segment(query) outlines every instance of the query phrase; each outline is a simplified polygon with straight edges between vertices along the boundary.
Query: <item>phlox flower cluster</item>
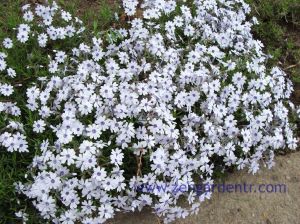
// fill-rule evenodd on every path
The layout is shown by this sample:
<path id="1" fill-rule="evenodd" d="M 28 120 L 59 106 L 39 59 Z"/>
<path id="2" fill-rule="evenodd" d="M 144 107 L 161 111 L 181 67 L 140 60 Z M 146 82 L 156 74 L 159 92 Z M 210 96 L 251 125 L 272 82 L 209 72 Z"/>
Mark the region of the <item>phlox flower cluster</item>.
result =
<path id="1" fill-rule="evenodd" d="M 151 206 L 157 215 L 164 218 L 165 223 L 196 213 L 204 200 L 211 198 L 211 191 L 199 195 L 192 189 L 172 193 L 172 185 L 213 184 L 213 172 L 219 168 L 234 167 L 256 173 L 262 164 L 273 167 L 275 150 L 298 147 L 294 131 L 295 127 L 288 115 L 295 114 L 297 109 L 289 99 L 293 90 L 292 84 L 280 67 L 266 68 L 268 56 L 263 53 L 261 42 L 254 39 L 251 33 L 251 26 L 257 23 L 256 19 L 246 20 L 251 8 L 242 0 L 197 0 L 189 1 L 155 0 L 142 2 L 143 17 L 130 20 L 128 29 L 115 29 L 121 38 L 109 45 L 103 36 L 90 37 L 90 41 L 82 41 L 70 49 L 54 49 L 49 53 L 49 60 L 46 66 L 47 76 L 38 79 L 26 89 L 26 107 L 36 118 L 31 125 L 32 133 L 40 139 L 39 152 L 33 159 L 26 182 L 16 184 L 18 191 L 30 198 L 42 217 L 56 223 L 103 223 L 114 216 L 116 212 L 141 210 L 144 206 Z M 32 38 L 42 49 L 56 41 L 64 41 L 85 35 L 82 22 L 54 4 L 46 6 L 40 5 L 23 7 L 25 23 L 18 26 L 16 40 L 24 45 Z M 19 119 L 13 120 L 23 112 L 13 101 L 0 103 L 0 111 L 7 114 L 12 120 L 0 136 L 0 144 L 10 151 L 31 151 L 25 138 L 30 138 Z M 0 53 L 0 72 L 4 72 L 11 79 L 16 75 L 5 60 L 9 55 Z M 137 192 L 135 187 L 143 184 L 164 185 L 169 186 L 163 191 Z M 137 11 L 138 1 L 123 0 L 123 5 L 127 14 L 131 16 Z M 0 94 L 7 97 L 13 94 L 14 87 L 8 83 L 0 84 Z M 14 39 L 4 39 L 3 49 L 10 49 L 14 44 Z M 57 19 L 62 25 L 57 28 Z M 189 206 L 182 206 L 184 200 Z"/>
<path id="2" fill-rule="evenodd" d="M 136 9 L 139 3 L 138 0 L 124 0 L 123 2 L 122 0 L 123 7 L 125 11 L 126 14 L 130 16 L 132 16 L 136 13 Z"/>

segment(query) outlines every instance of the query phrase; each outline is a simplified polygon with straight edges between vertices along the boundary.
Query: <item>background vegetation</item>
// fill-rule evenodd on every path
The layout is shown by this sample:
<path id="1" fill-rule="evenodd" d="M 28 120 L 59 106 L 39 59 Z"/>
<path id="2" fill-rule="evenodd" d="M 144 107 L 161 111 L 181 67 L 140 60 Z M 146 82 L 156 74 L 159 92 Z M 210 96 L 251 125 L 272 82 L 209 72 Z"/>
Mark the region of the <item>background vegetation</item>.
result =
<path id="1" fill-rule="evenodd" d="M 289 75 L 299 89 L 300 79 L 300 0 L 245 0 L 251 5 L 252 11 L 252 15 L 257 17 L 260 23 L 259 25 L 254 28 L 254 33 L 258 39 L 262 40 L 266 48 L 266 52 L 272 55 L 273 59 L 269 61 L 274 64 L 279 64 Z M 300 99 L 300 95 L 298 95 L 298 99 L 298 103 Z"/>

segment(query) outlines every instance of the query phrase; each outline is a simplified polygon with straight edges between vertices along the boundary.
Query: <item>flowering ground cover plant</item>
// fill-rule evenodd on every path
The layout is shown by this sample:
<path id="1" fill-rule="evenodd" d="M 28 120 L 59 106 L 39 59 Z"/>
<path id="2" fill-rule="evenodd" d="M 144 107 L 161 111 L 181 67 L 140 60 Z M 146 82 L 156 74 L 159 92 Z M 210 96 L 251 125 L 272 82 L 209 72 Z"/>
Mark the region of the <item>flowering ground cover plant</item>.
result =
<path id="1" fill-rule="evenodd" d="M 0 139 L 1 146 L 9 152 L 35 153 L 25 181 L 16 183 L 16 190 L 30 199 L 42 218 L 55 223 L 103 223 L 114 216 L 115 212 L 140 210 L 146 206 L 151 206 L 154 212 L 167 223 L 197 212 L 202 201 L 211 197 L 210 191 L 200 194 L 191 188 L 173 193 L 173 185 L 213 184 L 215 173 L 228 167 L 246 168 L 253 173 L 257 172 L 261 163 L 272 168 L 275 151 L 283 149 L 296 149 L 298 140 L 294 134 L 295 126 L 293 122 L 299 111 L 289 99 L 293 89 L 291 82 L 279 67 L 267 68 L 266 63 L 269 56 L 263 53 L 261 42 L 253 38 L 250 27 L 258 21 L 254 18 L 247 18 L 251 8 L 242 0 L 205 0 L 183 1 L 147 0 L 140 3 L 134 0 L 123 0 L 125 13 L 132 18 L 124 28 L 110 29 L 108 33 L 90 33 L 80 20 L 62 9 L 54 2 L 47 5 L 26 5 L 22 8 L 24 21 L 17 27 L 15 36 L 5 38 L 0 56 L 0 71 L 4 77 L 0 86 L 1 100 L 0 107 L 2 123 Z M 24 54 L 28 56 L 21 71 L 10 67 L 11 60 L 18 60 L 18 55 L 14 55 L 15 47 L 24 49 Z M 137 191 L 136 187 L 145 184 L 166 185 L 164 191 Z M 24 77 L 29 80 L 26 85 L 12 80 Z M 32 52 L 27 48 L 33 44 L 39 47 L 39 52 Z M 25 222 L 27 218 L 25 209 L 18 213 Z M 134 17 L 138 10 L 142 10 L 142 17 Z M 26 99 L 26 103 L 19 105 L 19 98 Z M 181 206 L 186 201 L 190 206 Z"/>

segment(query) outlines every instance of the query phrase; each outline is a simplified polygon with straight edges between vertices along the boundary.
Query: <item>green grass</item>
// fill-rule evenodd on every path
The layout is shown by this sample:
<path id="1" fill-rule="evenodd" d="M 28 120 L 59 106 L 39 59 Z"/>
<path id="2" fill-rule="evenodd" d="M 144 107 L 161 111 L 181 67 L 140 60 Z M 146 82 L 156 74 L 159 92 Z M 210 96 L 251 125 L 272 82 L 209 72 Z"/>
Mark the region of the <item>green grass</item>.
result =
<path id="1" fill-rule="evenodd" d="M 116 21 L 115 14 L 119 14 L 121 9 L 117 3 L 110 3 L 114 1 L 104 0 L 96 0 L 92 1 L 80 0 L 71 0 L 73 1 L 65 0 L 58 0 L 59 5 L 74 15 L 77 15 L 81 19 L 82 19 L 87 28 L 91 29 L 95 31 L 99 30 L 100 31 L 107 29 Z"/>
<path id="2" fill-rule="evenodd" d="M 252 16 L 256 16 L 261 24 L 254 27 L 254 35 L 263 42 L 265 46 L 265 51 L 273 56 L 273 59 L 269 61 L 271 65 L 279 64 L 290 76 L 295 83 L 300 83 L 300 0 L 245 0 L 252 6 Z"/>

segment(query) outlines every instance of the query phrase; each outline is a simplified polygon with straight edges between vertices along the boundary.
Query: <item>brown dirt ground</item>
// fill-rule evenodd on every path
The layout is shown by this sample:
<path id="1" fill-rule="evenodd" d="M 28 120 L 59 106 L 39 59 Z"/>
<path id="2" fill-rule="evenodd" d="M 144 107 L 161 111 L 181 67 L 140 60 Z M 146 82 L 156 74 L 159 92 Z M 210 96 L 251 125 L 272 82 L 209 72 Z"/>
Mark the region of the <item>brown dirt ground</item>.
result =
<path id="1" fill-rule="evenodd" d="M 191 216 L 185 219 L 174 222 L 174 224 L 214 224 L 218 223 L 225 224 L 300 224 L 300 172 L 299 168 L 300 160 L 300 151 L 283 156 L 279 156 L 275 159 L 276 165 L 271 169 L 263 168 L 255 175 L 250 174 L 245 171 L 237 172 L 229 175 L 226 179 L 225 183 L 229 184 L 244 183 L 257 185 L 262 184 L 285 184 L 287 189 L 286 193 L 253 193 L 221 193 L 215 192 L 210 200 L 205 201 L 200 208 L 199 214 Z M 118 214 L 115 219 L 109 222 L 111 224 L 155 224 L 159 222 L 156 216 L 152 214 L 150 210 L 143 210 L 142 212 L 131 214 Z"/>

